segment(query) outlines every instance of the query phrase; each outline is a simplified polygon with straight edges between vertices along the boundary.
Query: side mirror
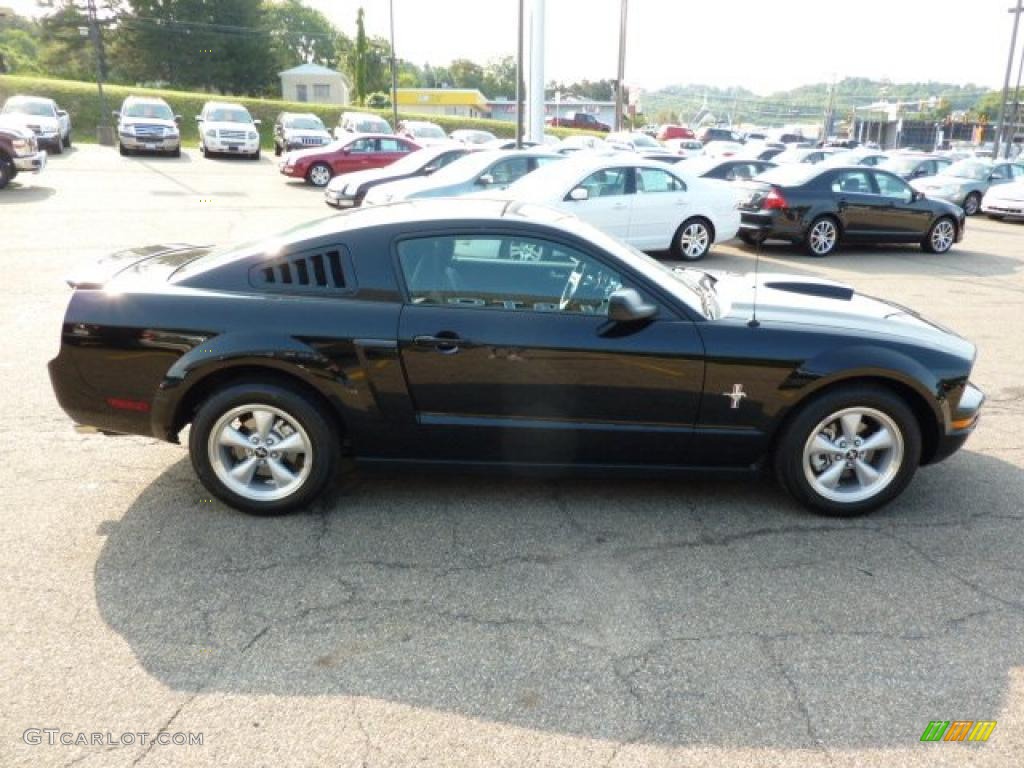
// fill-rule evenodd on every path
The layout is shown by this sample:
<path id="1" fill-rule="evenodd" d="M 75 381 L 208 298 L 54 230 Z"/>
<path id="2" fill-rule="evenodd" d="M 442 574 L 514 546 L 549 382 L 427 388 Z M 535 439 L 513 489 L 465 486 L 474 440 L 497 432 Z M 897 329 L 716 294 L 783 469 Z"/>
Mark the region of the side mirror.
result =
<path id="1" fill-rule="evenodd" d="M 174 122 L 179 125 L 182 121 L 182 117 L 180 114 L 176 114 L 175 116 L 174 114 Z"/>
<path id="2" fill-rule="evenodd" d="M 196 114 L 195 119 L 198 122 L 202 122 L 203 120 L 202 116 L 201 115 L 197 115 Z"/>
<path id="3" fill-rule="evenodd" d="M 584 201 L 589 199 L 589 191 L 583 187 L 576 187 L 569 192 L 569 199 L 573 201 Z"/>
<path id="4" fill-rule="evenodd" d="M 629 323 L 648 319 L 657 314 L 657 306 L 646 302 L 638 292 L 631 288 L 621 288 L 610 295 L 608 299 L 608 316 L 610 320 L 619 323 Z"/>
<path id="5" fill-rule="evenodd" d="M 259 126 L 260 126 L 262 122 L 261 119 L 254 119 L 253 122 L 254 125 Z"/>
<path id="6" fill-rule="evenodd" d="M 120 115 L 119 111 L 114 110 L 111 114 L 113 119 L 116 120 L 114 121 L 119 120 L 120 116 Z"/>
<path id="7" fill-rule="evenodd" d="M 346 146 L 342 148 L 342 154 L 347 155 L 351 154 L 351 148 L 350 146 Z"/>
<path id="8" fill-rule="evenodd" d="M 490 174 L 484 174 L 477 179 L 477 184 L 483 186 L 489 186 L 494 184 L 494 177 Z"/>
<path id="9" fill-rule="evenodd" d="M 62 117 L 66 117 L 68 116 L 68 112 L 67 111 L 62 109 L 58 109 L 57 112 L 58 116 Z"/>
<path id="10" fill-rule="evenodd" d="M 924 193 L 923 193 L 918 190 L 912 190 L 911 192 L 910 203 L 917 202 L 925 197 Z"/>

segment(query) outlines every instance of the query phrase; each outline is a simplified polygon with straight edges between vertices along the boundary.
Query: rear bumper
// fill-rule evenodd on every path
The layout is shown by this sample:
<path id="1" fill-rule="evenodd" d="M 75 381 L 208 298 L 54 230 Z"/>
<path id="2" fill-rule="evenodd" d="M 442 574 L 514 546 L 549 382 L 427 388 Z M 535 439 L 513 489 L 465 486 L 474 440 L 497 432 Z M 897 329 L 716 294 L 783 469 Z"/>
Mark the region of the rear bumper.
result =
<path id="1" fill-rule="evenodd" d="M 961 448 L 976 428 L 985 399 L 984 393 L 972 384 L 968 383 L 955 411 L 950 418 L 950 423 L 946 425 L 945 433 L 939 439 L 935 452 L 928 462 L 930 464 L 936 463 L 949 457 Z"/>
<path id="2" fill-rule="evenodd" d="M 803 222 L 796 216 L 787 216 L 787 211 L 769 213 L 742 211 L 739 229 L 740 233 L 746 232 L 752 234 L 756 234 L 762 238 L 796 239 L 804 236 L 804 229 Z"/>

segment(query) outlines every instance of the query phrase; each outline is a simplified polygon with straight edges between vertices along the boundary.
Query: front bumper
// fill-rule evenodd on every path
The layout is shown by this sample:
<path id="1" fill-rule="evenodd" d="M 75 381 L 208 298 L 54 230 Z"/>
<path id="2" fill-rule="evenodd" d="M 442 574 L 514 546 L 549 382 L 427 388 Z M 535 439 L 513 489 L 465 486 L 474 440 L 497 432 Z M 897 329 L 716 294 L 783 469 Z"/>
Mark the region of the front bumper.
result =
<path id="1" fill-rule="evenodd" d="M 141 138 L 133 135 L 123 134 L 119 134 L 119 141 L 126 149 L 148 151 L 173 151 L 181 148 L 181 140 L 180 135 L 173 137 L 165 137 L 158 139 Z"/>
<path id="2" fill-rule="evenodd" d="M 983 201 L 982 205 L 980 209 L 983 213 L 1007 217 L 1011 218 L 1024 217 L 1024 200 L 995 200 L 990 202 Z"/>
<path id="3" fill-rule="evenodd" d="M 326 190 L 324 196 L 326 204 L 339 209 L 346 209 L 359 206 L 360 200 L 356 197 L 350 196 L 341 191 L 336 191 Z"/>
<path id="4" fill-rule="evenodd" d="M 258 139 L 232 140 L 216 138 L 208 138 L 204 137 L 202 141 L 206 151 L 230 154 L 255 154 L 260 148 L 260 143 Z"/>
<path id="5" fill-rule="evenodd" d="M 279 171 L 283 175 L 296 178 L 305 178 L 306 169 L 307 168 L 295 165 L 288 165 L 284 162 L 280 162 L 278 165 Z"/>
<path id="6" fill-rule="evenodd" d="M 35 154 L 19 156 L 13 159 L 14 167 L 19 172 L 28 172 L 37 173 L 41 171 L 45 168 L 47 159 L 47 153 L 43 150 L 39 150 Z"/>
<path id="7" fill-rule="evenodd" d="M 980 412 L 985 400 L 984 394 L 972 384 L 968 383 L 960 399 L 956 409 L 951 415 L 944 434 L 940 437 L 934 453 L 928 463 L 935 463 L 946 459 L 962 447 L 975 429 L 979 420 Z"/>

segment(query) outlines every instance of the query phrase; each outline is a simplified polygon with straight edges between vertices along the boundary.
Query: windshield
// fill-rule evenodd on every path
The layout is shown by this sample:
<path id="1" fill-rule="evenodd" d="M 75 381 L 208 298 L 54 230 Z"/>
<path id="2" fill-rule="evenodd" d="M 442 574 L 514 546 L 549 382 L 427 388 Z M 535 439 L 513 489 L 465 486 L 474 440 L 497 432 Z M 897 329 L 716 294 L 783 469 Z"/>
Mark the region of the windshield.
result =
<path id="1" fill-rule="evenodd" d="M 408 125 L 408 129 L 416 138 L 446 138 L 446 135 L 440 127 L 430 123 L 413 123 Z"/>
<path id="2" fill-rule="evenodd" d="M 392 132 L 390 126 L 385 120 L 363 119 L 354 122 L 354 128 L 356 132 L 365 133 L 380 133 L 389 134 Z"/>
<path id="3" fill-rule="evenodd" d="M 442 148 L 430 148 L 413 151 L 397 161 L 392 163 L 386 167 L 389 174 L 393 172 L 397 174 L 416 172 L 439 157 L 454 150 L 449 147 Z"/>
<path id="4" fill-rule="evenodd" d="M 128 117 L 136 117 L 154 119 L 173 120 L 174 116 L 170 108 L 166 104 L 152 103 L 135 103 L 127 106 L 123 111 L 123 116 Z"/>
<path id="5" fill-rule="evenodd" d="M 240 108 L 219 108 L 211 110 L 207 113 L 206 120 L 212 122 L 240 123 L 247 124 L 252 123 L 252 118 L 246 109 Z"/>
<path id="6" fill-rule="evenodd" d="M 635 146 L 640 147 L 661 149 L 662 147 L 658 142 L 645 134 L 633 134 L 630 138 Z"/>
<path id="7" fill-rule="evenodd" d="M 5 104 L 2 111 L 5 114 L 20 114 L 36 116 L 43 116 L 52 117 L 56 116 L 56 112 L 52 104 L 44 101 L 10 101 Z"/>
<path id="8" fill-rule="evenodd" d="M 975 180 L 986 180 L 992 170 L 992 166 L 986 163 L 982 163 L 971 159 L 966 159 L 954 163 L 941 173 L 943 175 Z"/>
<path id="9" fill-rule="evenodd" d="M 290 129 L 303 130 L 309 130 L 326 131 L 325 126 L 319 118 L 313 117 L 294 117 L 285 121 L 285 127 Z"/>
<path id="10" fill-rule="evenodd" d="M 490 141 L 494 141 L 497 138 L 490 132 L 471 130 L 461 130 L 453 132 L 452 137 L 465 142 L 475 144 L 482 144 Z"/>
<path id="11" fill-rule="evenodd" d="M 921 161 L 921 158 L 910 156 L 900 156 L 891 158 L 882 164 L 883 168 L 894 171 L 898 173 L 906 173 L 914 170 Z"/>

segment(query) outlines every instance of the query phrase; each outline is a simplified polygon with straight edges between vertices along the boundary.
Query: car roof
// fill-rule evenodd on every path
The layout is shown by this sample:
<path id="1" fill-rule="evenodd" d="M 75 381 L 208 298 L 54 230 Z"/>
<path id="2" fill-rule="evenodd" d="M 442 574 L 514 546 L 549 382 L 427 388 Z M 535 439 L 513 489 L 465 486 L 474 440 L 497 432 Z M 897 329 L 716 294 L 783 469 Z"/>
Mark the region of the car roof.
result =
<path id="1" fill-rule="evenodd" d="M 236 102 L 216 101 L 208 101 L 204 103 L 203 109 L 204 111 L 209 108 L 228 108 L 249 110 L 244 105 Z"/>
<path id="2" fill-rule="evenodd" d="M 18 103 L 19 102 L 33 102 L 56 103 L 52 98 L 21 94 L 17 94 L 8 98 L 6 102 Z"/>
<path id="3" fill-rule="evenodd" d="M 127 95 L 123 101 L 127 102 L 150 103 L 155 104 L 166 104 L 166 102 L 163 98 L 150 96 L 145 96 Z"/>

